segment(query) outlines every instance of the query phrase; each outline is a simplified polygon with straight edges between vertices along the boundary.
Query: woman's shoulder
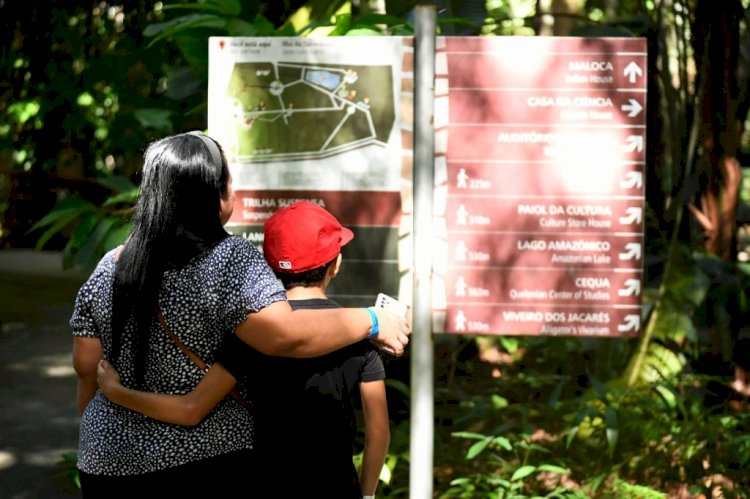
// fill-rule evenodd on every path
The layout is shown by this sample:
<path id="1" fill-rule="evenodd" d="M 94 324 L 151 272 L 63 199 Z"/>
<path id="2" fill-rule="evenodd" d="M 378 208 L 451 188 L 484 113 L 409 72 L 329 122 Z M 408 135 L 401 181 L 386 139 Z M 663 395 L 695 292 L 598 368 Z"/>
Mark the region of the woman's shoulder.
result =
<path id="1" fill-rule="evenodd" d="M 259 251 L 255 245 L 241 236 L 230 234 L 219 243 L 214 249 L 213 253 L 215 257 L 224 260 L 236 261 L 237 258 L 248 257 L 256 258 L 261 256 Z"/>
<path id="2" fill-rule="evenodd" d="M 100 278 L 108 276 L 114 273 L 118 257 L 122 249 L 122 245 L 112 249 L 105 253 L 99 261 L 91 274 L 90 278 Z"/>
<path id="3" fill-rule="evenodd" d="M 114 248 L 106 253 L 100 260 L 87 279 L 83 284 L 79 290 L 78 295 L 78 300 L 84 300 L 93 298 L 99 295 L 103 290 L 112 285 L 114 278 L 118 248 Z"/>
<path id="4" fill-rule="evenodd" d="M 250 241 L 239 235 L 229 234 L 217 244 L 216 249 L 227 251 L 241 251 L 250 249 L 255 247 Z"/>

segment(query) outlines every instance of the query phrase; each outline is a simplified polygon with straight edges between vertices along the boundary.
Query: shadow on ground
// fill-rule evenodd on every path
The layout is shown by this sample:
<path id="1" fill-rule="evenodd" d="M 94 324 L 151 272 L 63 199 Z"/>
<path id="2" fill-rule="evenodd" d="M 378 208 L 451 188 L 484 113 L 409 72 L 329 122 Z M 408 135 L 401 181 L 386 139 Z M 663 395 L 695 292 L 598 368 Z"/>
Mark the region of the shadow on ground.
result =
<path id="1" fill-rule="evenodd" d="M 0 251 L 0 497 L 6 499 L 47 498 L 80 498 L 80 493 L 66 473 L 72 465 L 61 465 L 64 455 L 74 452 L 77 445 L 79 419 L 77 415 L 75 400 L 76 379 L 71 363 L 72 339 L 68 324 L 77 290 L 83 280 L 82 276 L 63 273 L 57 257 L 26 251 Z"/>

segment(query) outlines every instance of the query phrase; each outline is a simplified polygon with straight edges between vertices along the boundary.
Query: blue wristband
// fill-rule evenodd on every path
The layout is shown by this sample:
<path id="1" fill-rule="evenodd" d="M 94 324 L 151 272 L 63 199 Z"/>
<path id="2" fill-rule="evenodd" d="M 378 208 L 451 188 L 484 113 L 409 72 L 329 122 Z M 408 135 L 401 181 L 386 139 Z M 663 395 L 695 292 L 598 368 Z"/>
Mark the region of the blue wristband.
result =
<path id="1" fill-rule="evenodd" d="M 379 323 L 377 315 L 371 307 L 367 307 L 366 310 L 370 314 L 371 322 L 372 323 L 370 332 L 367 339 L 371 339 L 377 336 L 379 332 Z"/>

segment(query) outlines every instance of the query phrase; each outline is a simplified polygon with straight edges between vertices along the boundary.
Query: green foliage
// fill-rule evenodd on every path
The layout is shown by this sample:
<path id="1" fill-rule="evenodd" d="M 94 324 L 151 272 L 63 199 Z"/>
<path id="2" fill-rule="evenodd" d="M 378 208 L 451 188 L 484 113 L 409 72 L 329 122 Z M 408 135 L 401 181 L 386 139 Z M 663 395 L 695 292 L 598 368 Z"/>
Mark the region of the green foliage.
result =
<path id="1" fill-rule="evenodd" d="M 491 365 L 472 355 L 447 354 L 445 383 L 437 383 L 435 476 L 437 494 L 442 498 L 577 497 L 665 497 L 680 489 L 695 496 L 750 498 L 747 470 L 750 465 L 750 417 L 744 412 L 731 412 L 727 378 L 699 374 L 694 366 L 705 354 L 705 330 L 709 327 L 731 340 L 731 322 L 749 313 L 750 268 L 747 264 L 722 262 L 699 251 L 702 240 L 691 236 L 681 213 L 697 180 L 690 173 L 699 151 L 690 117 L 695 116 L 689 29 L 692 2 L 612 2 L 588 0 L 579 14 L 574 34 L 584 36 L 650 36 L 650 78 L 659 89 L 658 131 L 652 164 L 658 185 L 650 187 L 645 247 L 647 265 L 642 316 L 645 331 L 639 339 L 483 337 L 482 348 L 495 347 L 509 358 Z M 30 29 L 32 17 L 19 17 L 25 35 L 7 44 L 8 85 L 3 87 L 6 118 L 0 125 L 0 156 L 10 158 L 13 169 L 52 172 L 69 170 L 78 176 L 97 177 L 110 196 L 101 202 L 72 192 L 59 196 L 60 203 L 32 227 L 39 248 L 46 247 L 58 236 L 65 236 L 65 265 L 90 268 L 104 252 L 124 240 L 137 188 L 133 182 L 140 162 L 139 152 L 152 137 L 188 128 L 205 128 L 208 55 L 207 36 L 306 36 L 327 29 L 332 36 L 412 35 L 409 13 L 416 2 L 389 0 L 386 16 L 338 10 L 344 2 L 311 1 L 303 27 L 295 27 L 291 12 L 272 17 L 270 2 L 226 0 L 174 1 L 160 7 L 137 1 L 130 10 L 118 7 L 122 20 L 100 8 L 88 9 L 57 2 L 45 25 Z M 438 19 L 440 34 L 534 35 L 539 18 L 534 0 L 444 1 Z M 392 426 L 392 441 L 378 493 L 380 498 L 408 496 L 409 426 L 405 415 Z M 389 380 L 389 387 L 408 398 L 410 388 L 399 380 Z M 74 466 L 67 476 L 76 481 Z"/>
<path id="2" fill-rule="evenodd" d="M 70 452 L 62 455 L 58 464 L 62 470 L 57 474 L 63 481 L 71 483 L 73 489 L 80 490 L 80 480 L 77 465 L 77 452 Z"/>
<path id="3" fill-rule="evenodd" d="M 37 250 L 41 250 L 53 235 L 67 231 L 67 242 L 63 254 L 63 264 L 65 268 L 75 267 L 90 271 L 106 252 L 124 242 L 130 229 L 130 216 L 139 188 L 123 176 L 111 176 L 99 179 L 98 183 L 114 192 L 100 206 L 78 197 L 68 197 L 59 202 L 50 213 L 33 225 L 30 230 L 44 229 L 37 242 Z"/>
<path id="4" fill-rule="evenodd" d="M 556 380 L 544 378 L 544 369 L 534 367 L 526 371 L 526 379 L 535 378 L 538 384 L 532 387 L 517 381 L 515 372 L 501 378 L 495 386 L 488 385 L 483 398 L 491 398 L 497 390 L 516 402 L 512 405 L 479 414 L 466 404 L 453 414 L 437 414 L 442 419 L 450 418 L 471 430 L 461 431 L 440 427 L 437 432 L 454 437 L 452 445 L 463 449 L 465 464 L 453 461 L 443 497 L 497 498 L 508 497 L 667 497 L 680 487 L 710 494 L 712 489 L 720 486 L 726 497 L 748 498 L 749 479 L 744 471 L 750 460 L 750 414 L 721 411 L 722 398 L 713 394 L 721 386 L 717 378 L 684 374 L 656 384 L 615 387 L 589 380 L 590 388 L 583 397 L 567 390 L 553 406 L 544 394 L 552 394 Z M 446 465 L 440 458 L 437 467 Z"/>

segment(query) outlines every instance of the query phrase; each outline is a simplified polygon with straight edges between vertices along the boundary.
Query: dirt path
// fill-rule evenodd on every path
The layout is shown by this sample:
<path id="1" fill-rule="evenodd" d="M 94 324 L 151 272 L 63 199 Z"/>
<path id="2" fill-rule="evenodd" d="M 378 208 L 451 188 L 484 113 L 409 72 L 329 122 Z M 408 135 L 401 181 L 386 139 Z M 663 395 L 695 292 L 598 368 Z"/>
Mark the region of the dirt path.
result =
<path id="1" fill-rule="evenodd" d="M 38 254 L 28 251 L 1 251 L 0 256 L 0 497 L 5 499 L 48 498 L 80 498 L 80 493 L 65 475 L 65 467 L 59 464 L 64 454 L 76 451 L 79 419 L 75 405 L 75 374 L 71 365 L 72 340 L 68 324 L 76 292 L 82 281 L 81 276 L 67 275 L 60 271 L 59 258 L 55 255 Z"/>

